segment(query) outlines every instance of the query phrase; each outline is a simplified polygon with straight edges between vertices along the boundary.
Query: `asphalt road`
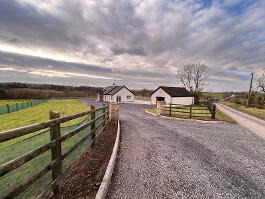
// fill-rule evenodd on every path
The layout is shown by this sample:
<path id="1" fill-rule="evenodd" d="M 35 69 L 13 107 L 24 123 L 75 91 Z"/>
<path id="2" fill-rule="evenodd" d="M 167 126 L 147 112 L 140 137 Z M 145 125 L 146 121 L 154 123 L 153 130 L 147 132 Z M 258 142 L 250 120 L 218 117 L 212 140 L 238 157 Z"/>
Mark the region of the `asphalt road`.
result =
<path id="1" fill-rule="evenodd" d="M 242 112 L 236 110 L 227 106 L 220 104 L 216 104 L 218 109 L 219 109 L 232 118 L 242 126 L 248 129 L 254 133 L 265 139 L 265 121 L 255 117 Z"/>
<path id="2" fill-rule="evenodd" d="M 119 155 L 111 185 L 108 195 L 108 199 L 137 199 L 174 198 L 200 198 L 204 199 L 209 198 L 252 198 L 254 199 L 265 198 L 265 141 L 239 125 L 222 122 L 198 122 L 186 120 L 180 120 L 156 117 L 143 112 L 147 105 L 124 104 L 121 108 L 121 133 L 122 139 L 120 147 Z"/>

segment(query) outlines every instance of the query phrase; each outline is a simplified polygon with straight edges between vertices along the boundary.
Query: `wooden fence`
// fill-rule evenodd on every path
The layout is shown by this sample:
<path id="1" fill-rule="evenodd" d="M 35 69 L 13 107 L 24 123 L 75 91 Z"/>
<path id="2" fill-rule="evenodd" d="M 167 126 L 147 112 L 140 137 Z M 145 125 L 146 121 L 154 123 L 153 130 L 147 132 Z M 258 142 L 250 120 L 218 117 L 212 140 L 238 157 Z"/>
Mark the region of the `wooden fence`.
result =
<path id="1" fill-rule="evenodd" d="M 79 146 L 91 136 L 91 145 L 93 148 L 98 128 L 102 126 L 101 131 L 105 128 L 106 125 L 109 120 L 109 116 L 110 106 L 104 106 L 100 108 L 95 109 L 95 107 L 91 105 L 91 111 L 88 111 L 64 117 L 60 117 L 60 113 L 58 112 L 50 111 L 50 119 L 49 121 L 32 125 L 3 132 L 0 132 L 0 143 L 26 135 L 43 129 L 50 128 L 50 139 L 51 141 L 21 156 L 10 161 L 0 165 L 0 177 L 5 175 L 18 168 L 28 162 L 39 156 L 45 152 L 51 149 L 51 162 L 40 171 L 34 174 L 26 180 L 16 187 L 13 187 L 13 189 L 5 195 L 0 197 L 2 199 L 6 199 L 13 198 L 19 195 L 49 171 L 52 170 L 52 182 L 49 186 L 49 189 L 44 190 L 42 194 L 37 198 L 45 198 L 48 190 L 52 189 L 54 194 L 55 198 L 61 198 L 60 188 L 59 183 L 63 176 L 62 171 L 62 161 L 70 154 Z M 87 115 L 91 115 L 91 119 L 80 126 L 70 131 L 63 135 L 61 135 L 61 131 L 60 124 Z M 88 127 L 91 127 L 91 131 L 78 142 L 73 145 L 68 151 L 62 154 L 62 148 L 61 144 L 66 140 L 82 131 Z M 96 128 L 96 121 L 101 118 L 103 118 L 102 122 Z M 96 117 L 96 111 L 103 111 L 103 113 Z"/>
<path id="2" fill-rule="evenodd" d="M 215 119 L 216 113 L 216 107 L 213 103 L 213 105 L 189 105 L 173 104 L 169 104 L 165 106 L 163 111 L 161 112 L 165 115 L 170 116 L 182 117 L 187 118 L 208 118 Z"/>

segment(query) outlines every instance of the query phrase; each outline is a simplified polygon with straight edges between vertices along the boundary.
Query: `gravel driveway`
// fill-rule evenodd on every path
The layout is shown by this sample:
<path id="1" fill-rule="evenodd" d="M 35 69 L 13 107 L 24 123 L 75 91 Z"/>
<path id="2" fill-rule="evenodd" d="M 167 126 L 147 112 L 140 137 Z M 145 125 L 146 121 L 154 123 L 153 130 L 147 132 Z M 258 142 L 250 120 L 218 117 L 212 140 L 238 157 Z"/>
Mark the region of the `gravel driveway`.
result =
<path id="1" fill-rule="evenodd" d="M 265 198 L 265 141 L 239 125 L 221 122 L 199 122 L 155 117 L 143 112 L 147 105 L 124 104 L 121 108 L 121 113 L 122 141 L 120 147 L 119 156 L 112 182 L 108 195 L 108 199 L 124 199 L 128 198 L 135 199 L 176 198 L 251 198 L 256 199 L 261 198 Z"/>

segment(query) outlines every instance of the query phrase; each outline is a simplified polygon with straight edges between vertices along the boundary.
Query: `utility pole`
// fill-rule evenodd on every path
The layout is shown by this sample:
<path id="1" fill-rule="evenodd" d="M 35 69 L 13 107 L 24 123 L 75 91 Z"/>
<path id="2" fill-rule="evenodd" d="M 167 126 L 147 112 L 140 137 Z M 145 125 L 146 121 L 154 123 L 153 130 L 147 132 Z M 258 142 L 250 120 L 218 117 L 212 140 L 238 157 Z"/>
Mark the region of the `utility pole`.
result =
<path id="1" fill-rule="evenodd" d="M 251 76 L 251 78 L 249 91 L 248 96 L 248 108 L 250 105 L 251 91 L 252 87 L 253 77 L 254 73 L 252 71 Z"/>

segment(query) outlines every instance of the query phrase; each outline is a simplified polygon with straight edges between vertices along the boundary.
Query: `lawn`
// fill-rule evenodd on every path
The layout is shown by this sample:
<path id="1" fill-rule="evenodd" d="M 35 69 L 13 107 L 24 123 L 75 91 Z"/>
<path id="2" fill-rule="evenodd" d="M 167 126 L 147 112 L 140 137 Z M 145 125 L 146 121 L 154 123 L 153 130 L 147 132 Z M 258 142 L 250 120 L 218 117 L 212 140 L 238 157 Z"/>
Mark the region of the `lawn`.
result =
<path id="1" fill-rule="evenodd" d="M 237 110 L 248 114 L 264 120 L 265 120 L 265 109 L 261 109 L 253 107 L 246 108 L 248 107 L 245 106 L 240 104 L 236 104 L 231 102 L 223 102 L 221 103 Z"/>
<path id="2" fill-rule="evenodd" d="M 204 107 L 200 106 L 192 106 L 192 114 L 192 118 L 198 119 L 201 120 L 211 120 L 211 115 L 209 110 Z M 174 117 L 185 118 L 189 118 L 190 116 L 190 112 L 189 114 L 190 108 L 188 107 L 175 107 L 173 108 L 172 109 L 171 116 Z M 216 120 L 220 121 L 235 122 L 234 120 L 219 110 L 216 110 Z M 157 109 L 153 108 L 155 109 L 146 109 L 147 111 L 158 114 L 157 113 Z M 166 114 L 169 115 L 169 110 L 166 110 Z M 179 112 L 174 112 L 176 111 L 181 111 Z M 196 109 L 198 110 L 195 110 Z"/>
<path id="3" fill-rule="evenodd" d="M 56 100 L 41 105 L 5 115 L 0 116 L 0 122 L 5 125 L 0 127 L 2 130 L 6 130 L 39 122 L 47 121 L 49 118 L 49 110 L 56 110 L 62 113 L 61 115 L 64 116 L 85 111 L 90 110 L 90 107 L 79 100 Z M 14 142 L 6 141 L 0 147 L 0 164 L 3 164 L 28 152 L 35 149 L 40 146 L 49 142 L 50 138 L 49 131 L 44 133 L 40 133 L 35 136 L 31 135 L 27 137 L 23 136 L 23 140 L 21 139 Z M 37 172 L 42 168 L 49 163 L 51 159 L 50 154 L 50 150 L 15 170 L 0 178 L 0 194 L 1 196 L 9 191 L 31 175 Z M 27 191 L 17 198 L 30 198 L 37 195 L 42 191 L 44 186 L 51 182 L 51 172 L 49 172 L 43 177 L 32 185 L 32 187 L 26 190 Z M 90 132 L 90 128 L 88 128 L 62 143 L 62 149 L 63 153 L 67 151 L 76 143 Z M 63 167 L 64 169 L 72 163 L 89 144 L 89 142 L 86 142 L 79 147 L 69 156 L 63 161 Z M 64 127 L 74 125 L 79 123 L 86 119 L 90 119 L 89 115 L 82 118 L 76 119 L 63 125 Z M 70 127 L 68 128 L 62 128 L 62 134 L 64 134 L 74 127 Z M 102 121 L 98 121 L 97 125 Z M 98 116 L 101 113 L 97 113 Z"/>

